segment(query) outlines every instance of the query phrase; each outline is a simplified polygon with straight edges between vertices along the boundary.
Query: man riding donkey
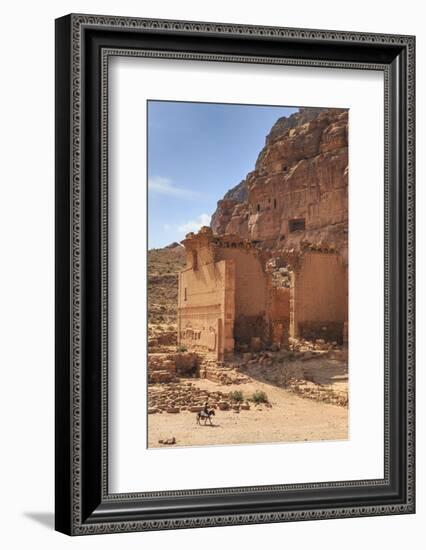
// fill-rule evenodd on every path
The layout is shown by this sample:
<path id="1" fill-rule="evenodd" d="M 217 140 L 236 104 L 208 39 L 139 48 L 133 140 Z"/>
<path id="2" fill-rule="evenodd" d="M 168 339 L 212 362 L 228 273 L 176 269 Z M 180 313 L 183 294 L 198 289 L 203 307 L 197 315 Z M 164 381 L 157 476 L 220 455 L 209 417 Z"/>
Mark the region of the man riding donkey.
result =
<path id="1" fill-rule="evenodd" d="M 204 425 L 206 425 L 207 419 L 209 422 L 211 426 L 212 424 L 211 416 L 215 416 L 215 412 L 213 409 L 209 410 L 208 405 L 208 401 L 206 401 L 201 411 L 197 413 L 197 424 L 200 424 L 200 421 L 202 417 L 204 420 Z"/>

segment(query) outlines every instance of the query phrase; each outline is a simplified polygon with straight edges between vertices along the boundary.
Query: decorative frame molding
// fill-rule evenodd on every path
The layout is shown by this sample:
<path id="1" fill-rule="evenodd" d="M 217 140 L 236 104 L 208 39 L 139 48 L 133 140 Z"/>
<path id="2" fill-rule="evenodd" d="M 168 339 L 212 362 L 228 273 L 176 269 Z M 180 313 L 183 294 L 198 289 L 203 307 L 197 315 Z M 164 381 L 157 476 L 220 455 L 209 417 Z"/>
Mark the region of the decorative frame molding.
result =
<path id="1" fill-rule="evenodd" d="M 74 535 L 347 517 L 414 513 L 414 229 L 415 37 L 299 29 L 85 15 L 70 15 L 56 21 L 56 415 L 56 529 Z M 371 480 L 145 493 L 109 494 L 107 461 L 108 351 L 108 214 L 108 58 L 118 56 L 260 63 L 384 71 L 385 82 L 385 408 L 384 480 Z M 174 507 L 172 501 L 178 497 L 187 499 L 187 510 Z M 322 494 L 328 498 L 328 504 L 318 499 Z"/>

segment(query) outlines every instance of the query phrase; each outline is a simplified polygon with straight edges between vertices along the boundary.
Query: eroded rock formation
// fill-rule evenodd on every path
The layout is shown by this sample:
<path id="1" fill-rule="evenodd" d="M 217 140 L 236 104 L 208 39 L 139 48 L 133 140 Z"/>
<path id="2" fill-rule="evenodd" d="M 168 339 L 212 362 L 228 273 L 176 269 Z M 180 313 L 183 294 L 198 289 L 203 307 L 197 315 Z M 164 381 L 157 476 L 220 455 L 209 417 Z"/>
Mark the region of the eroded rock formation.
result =
<path id="1" fill-rule="evenodd" d="M 343 109 L 329 109 L 301 108 L 299 112 L 278 120 L 266 138 L 265 146 L 258 156 L 254 171 L 250 172 L 245 179 L 227 193 L 218 203 L 217 209 L 212 217 L 211 226 L 216 235 L 235 234 L 258 244 L 263 248 L 280 251 L 289 250 L 298 252 L 305 248 L 336 250 L 347 263 L 348 181 L 348 111 Z"/>

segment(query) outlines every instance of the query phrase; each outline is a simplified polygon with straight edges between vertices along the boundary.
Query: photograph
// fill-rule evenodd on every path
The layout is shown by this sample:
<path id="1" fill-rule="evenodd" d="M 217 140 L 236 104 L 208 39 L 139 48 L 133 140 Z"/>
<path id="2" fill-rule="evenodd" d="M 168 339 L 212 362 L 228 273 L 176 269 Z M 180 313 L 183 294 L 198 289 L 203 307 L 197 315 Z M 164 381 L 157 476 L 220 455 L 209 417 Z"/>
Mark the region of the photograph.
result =
<path id="1" fill-rule="evenodd" d="M 147 370 L 148 449 L 201 446 L 349 440 L 349 365 L 348 282 L 349 260 L 349 165 L 348 142 L 349 109 L 330 106 L 290 106 L 172 101 L 151 99 L 147 101 L 147 201 L 148 249 L 138 252 L 147 255 L 147 364 L 139 367 Z"/>

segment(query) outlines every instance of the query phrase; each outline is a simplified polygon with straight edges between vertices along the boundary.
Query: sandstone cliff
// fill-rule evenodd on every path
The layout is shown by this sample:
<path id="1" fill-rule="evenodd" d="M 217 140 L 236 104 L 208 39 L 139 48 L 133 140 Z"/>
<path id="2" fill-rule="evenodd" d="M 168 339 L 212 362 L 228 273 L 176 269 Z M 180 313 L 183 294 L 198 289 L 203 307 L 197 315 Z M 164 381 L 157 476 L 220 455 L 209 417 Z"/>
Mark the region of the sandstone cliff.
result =
<path id="1" fill-rule="evenodd" d="M 253 241 L 265 249 L 296 252 L 306 247 L 336 249 L 347 261 L 348 187 L 348 111 L 344 109 L 301 108 L 298 112 L 288 117 L 279 118 L 266 138 L 264 147 L 258 157 L 254 171 L 250 172 L 245 179 L 232 189 L 219 201 L 210 223 L 215 234 L 236 234 L 243 238 Z"/>

